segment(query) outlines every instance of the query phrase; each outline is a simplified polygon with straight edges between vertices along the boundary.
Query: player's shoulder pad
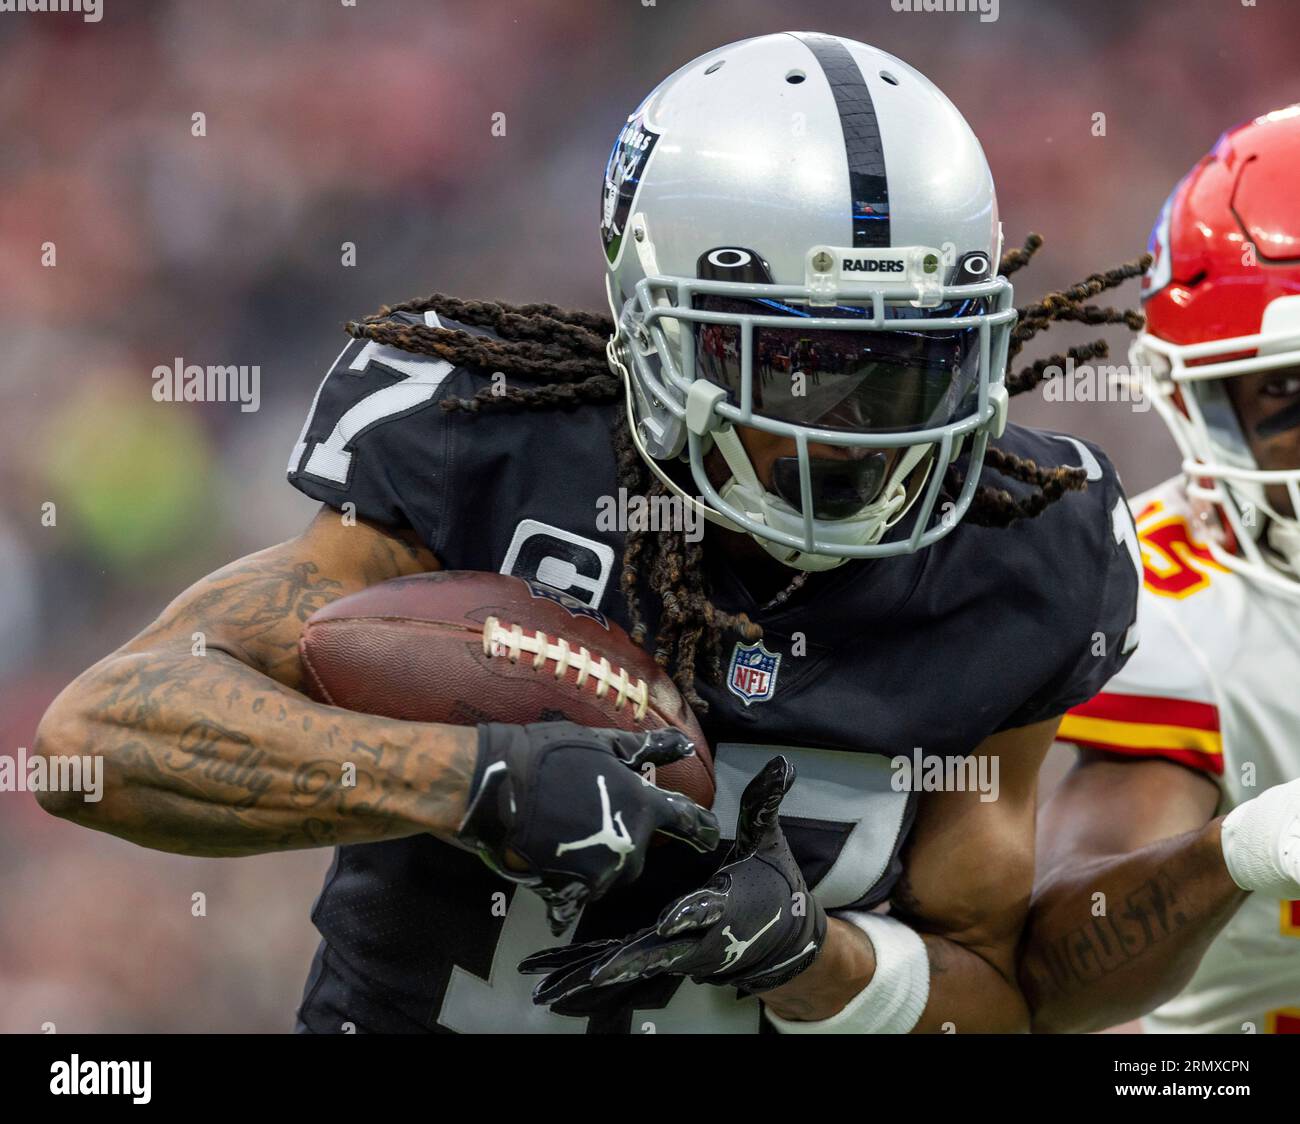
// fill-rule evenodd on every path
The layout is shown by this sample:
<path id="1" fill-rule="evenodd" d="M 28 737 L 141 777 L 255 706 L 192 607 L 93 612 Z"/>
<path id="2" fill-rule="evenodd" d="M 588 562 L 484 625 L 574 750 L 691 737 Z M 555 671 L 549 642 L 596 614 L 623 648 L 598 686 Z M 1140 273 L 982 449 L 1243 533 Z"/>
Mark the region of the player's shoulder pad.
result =
<path id="1" fill-rule="evenodd" d="M 1063 719 L 1057 736 L 1060 741 L 1108 753 L 1132 757 L 1164 758 L 1213 776 L 1222 775 L 1224 763 L 1220 710 L 1208 667 L 1166 603 L 1144 588 L 1139 599 L 1138 625 L 1142 641 L 1134 654 L 1098 694 L 1072 708 Z"/>
<path id="2" fill-rule="evenodd" d="M 1140 586 L 1140 558 L 1133 523 L 1118 475 L 1106 455 L 1094 444 L 1071 435 L 1010 426 L 996 446 L 1004 452 L 1032 461 L 1040 468 L 1081 468 L 1087 487 L 1064 495 L 1034 518 L 1020 520 L 1004 530 L 992 531 L 1001 541 L 985 543 L 983 552 L 995 566 L 999 586 L 1016 589 L 1021 612 L 1032 614 L 1040 629 L 1039 654 L 1045 676 L 1042 688 L 1015 717 L 1019 725 L 1059 715 L 1096 694 L 1124 664 L 1138 644 L 1137 603 Z M 1021 497 L 1029 487 L 987 466 L 980 482 Z"/>
<path id="3" fill-rule="evenodd" d="M 1127 662 L 1096 696 L 1071 709 L 1062 722 L 1058 737 L 1061 741 L 1118 755 L 1165 758 L 1207 774 L 1218 775 L 1224 771 L 1220 713 L 1204 645 L 1214 646 L 1217 632 L 1231 625 L 1204 600 L 1192 604 L 1191 597 L 1203 588 L 1198 569 L 1189 564 L 1201 557 L 1190 532 L 1192 513 L 1180 480 L 1170 480 L 1132 500 L 1145 581 L 1139 597 L 1137 629 L 1142 641 Z"/>
<path id="4" fill-rule="evenodd" d="M 338 509 L 351 502 L 357 516 L 384 524 L 413 527 L 429 542 L 436 527 L 446 433 L 446 414 L 436 405 L 449 394 L 470 394 L 480 381 L 477 373 L 435 356 L 408 351 L 374 341 L 353 339 L 344 347 L 321 382 L 288 463 L 288 479 L 299 491 Z M 393 318 L 406 324 L 453 328 L 481 336 L 494 336 L 489 330 L 438 319 L 436 311 L 419 313 L 399 312 Z"/>
<path id="5" fill-rule="evenodd" d="M 1165 601 L 1144 588 L 1140 594 L 1138 604 L 1138 625 L 1141 642 L 1133 656 L 1107 687 L 1109 691 L 1140 696 L 1164 696 L 1209 703 L 1215 699 L 1207 664 L 1197 645 Z"/>
<path id="6" fill-rule="evenodd" d="M 1136 530 L 1120 478 L 1105 452 L 1098 445 L 1074 435 L 1010 425 L 998 446 L 1043 468 L 1066 467 L 1084 470 L 1086 486 L 1082 491 L 1068 493 L 1038 516 L 1019 525 L 1023 534 L 1041 556 L 1058 586 L 1066 582 L 1078 597 L 1094 596 L 1099 608 L 1093 622 L 1108 633 L 1122 625 L 1125 632 L 1133 620 L 1141 577 L 1141 559 Z M 1022 495 L 1024 488 L 986 469 L 983 481 Z M 1124 650 L 1133 650 L 1133 637 L 1127 637 Z"/>

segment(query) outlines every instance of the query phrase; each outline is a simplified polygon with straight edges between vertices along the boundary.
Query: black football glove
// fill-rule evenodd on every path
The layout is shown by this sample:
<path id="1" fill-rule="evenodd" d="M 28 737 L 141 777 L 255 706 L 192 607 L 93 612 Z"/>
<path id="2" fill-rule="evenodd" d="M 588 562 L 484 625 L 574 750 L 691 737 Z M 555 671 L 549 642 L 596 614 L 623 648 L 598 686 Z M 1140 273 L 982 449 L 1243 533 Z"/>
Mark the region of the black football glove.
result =
<path id="1" fill-rule="evenodd" d="M 795 768 L 784 756 L 774 758 L 749 782 L 742 796 L 736 838 L 724 864 L 703 888 L 681 897 L 663 910 L 656 925 L 620 939 L 596 941 L 544 950 L 521 961 L 520 972 L 546 975 L 534 990 L 534 1003 L 551 1005 L 558 1013 L 586 1008 L 596 989 L 667 973 L 689 976 L 697 981 L 761 992 L 789 981 L 813 962 L 826 936 L 826 913 L 808 890 L 778 822 L 778 809 L 795 776 Z"/>
<path id="2" fill-rule="evenodd" d="M 716 849 L 720 836 L 715 816 L 686 797 L 654 786 L 639 770 L 646 762 L 661 767 L 694 753 L 692 742 L 673 729 L 644 734 L 587 728 L 566 721 L 521 726 L 496 723 L 479 725 L 479 746 L 467 813 L 456 836 L 501 875 L 531 888 L 544 899 L 552 932 L 560 936 L 587 902 L 640 876 L 651 837 L 657 832 L 685 841 L 701 851 Z"/>

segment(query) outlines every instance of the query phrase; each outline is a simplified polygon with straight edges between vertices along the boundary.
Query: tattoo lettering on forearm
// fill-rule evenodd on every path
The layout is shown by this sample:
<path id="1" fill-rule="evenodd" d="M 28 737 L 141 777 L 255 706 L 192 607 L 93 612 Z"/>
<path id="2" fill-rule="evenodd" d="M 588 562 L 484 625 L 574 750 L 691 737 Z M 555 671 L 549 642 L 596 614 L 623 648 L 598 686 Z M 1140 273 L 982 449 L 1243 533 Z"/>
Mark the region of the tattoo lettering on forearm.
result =
<path id="1" fill-rule="evenodd" d="M 178 642 L 165 650 L 124 654 L 90 672 L 90 688 L 96 696 L 84 751 L 106 757 L 111 787 L 121 794 L 109 829 L 142 843 L 184 853 L 231 854 L 388 838 L 418 830 L 413 824 L 449 823 L 459 815 L 475 752 L 459 745 L 450 760 L 443 757 L 437 736 L 430 740 L 421 725 L 367 715 L 348 716 L 316 703 L 219 650 L 195 657 Z M 106 809 L 82 809 L 88 823 Z"/>
<path id="2" fill-rule="evenodd" d="M 204 780 L 240 790 L 247 794 L 230 805 L 239 810 L 253 808 L 274 783 L 274 773 L 257 767 L 268 759 L 265 753 L 255 748 L 249 736 L 205 718 L 193 722 L 181 732 L 176 751 L 165 754 L 161 763 L 175 774 L 182 775 L 193 770 Z M 232 748 L 236 755 L 230 757 Z"/>
<path id="3" fill-rule="evenodd" d="M 1044 945 L 1039 956 L 1029 958 L 1026 967 L 1035 980 L 1041 983 L 1051 982 L 1061 992 L 1077 990 L 1136 961 L 1188 924 L 1189 919 L 1177 905 L 1179 897 L 1174 878 L 1163 872 L 1145 880 L 1123 896 L 1121 906 L 1089 921 Z"/>
<path id="4" fill-rule="evenodd" d="M 304 625 L 316 611 L 354 590 L 405 575 L 436 569 L 439 561 L 412 533 L 358 523 L 343 532 L 336 513 L 323 511 L 303 536 L 226 566 L 185 591 L 140 635 L 78 678 L 43 740 L 52 748 L 104 757 L 110 798 L 92 805 L 71 795 L 54 812 L 149 846 L 195 854 L 248 854 L 275 849 L 393 838 L 420 831 L 441 831 L 458 822 L 474 761 L 473 736 L 375 716 L 344 713 L 306 698 L 298 648 Z"/>

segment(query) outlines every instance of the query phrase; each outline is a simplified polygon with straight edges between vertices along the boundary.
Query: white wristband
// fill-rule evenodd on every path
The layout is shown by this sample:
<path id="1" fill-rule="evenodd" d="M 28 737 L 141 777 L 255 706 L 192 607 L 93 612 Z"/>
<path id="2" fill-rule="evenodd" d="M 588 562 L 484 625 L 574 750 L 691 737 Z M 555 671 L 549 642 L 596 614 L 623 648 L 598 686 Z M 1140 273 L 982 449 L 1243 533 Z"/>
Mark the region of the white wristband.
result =
<path id="1" fill-rule="evenodd" d="M 910 1032 L 917 1024 L 928 1000 L 930 977 L 928 955 L 922 938 L 911 928 L 889 916 L 866 912 L 843 912 L 834 915 L 854 924 L 866 934 L 874 949 L 876 965 L 871 981 L 839 1012 L 827 1019 L 818 1021 L 785 1020 L 767 1009 L 767 1018 L 781 1033 L 900 1034 Z"/>
<path id="2" fill-rule="evenodd" d="M 1244 890 L 1261 892 L 1284 899 L 1294 899 L 1300 896 L 1300 779 L 1271 787 L 1230 812 L 1222 823 L 1221 840 L 1225 863 L 1234 882 Z"/>

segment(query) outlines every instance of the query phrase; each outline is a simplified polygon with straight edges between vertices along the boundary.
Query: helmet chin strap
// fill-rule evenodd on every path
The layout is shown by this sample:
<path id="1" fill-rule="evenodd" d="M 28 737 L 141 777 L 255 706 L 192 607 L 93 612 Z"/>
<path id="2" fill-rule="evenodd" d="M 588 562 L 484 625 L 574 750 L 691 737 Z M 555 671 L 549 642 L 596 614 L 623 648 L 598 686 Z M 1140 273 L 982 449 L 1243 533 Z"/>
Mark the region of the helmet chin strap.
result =
<path id="1" fill-rule="evenodd" d="M 906 480 L 933 449 L 928 445 L 916 445 L 906 449 L 878 498 L 854 515 L 844 519 L 816 521 L 817 537 L 824 542 L 854 546 L 874 544 L 905 515 L 922 491 L 918 486 L 909 500 Z M 792 535 L 803 535 L 804 517 L 790 504 L 763 486 L 734 428 L 729 426 L 713 433 L 713 439 L 733 475 L 718 492 L 723 499 L 741 509 L 751 518 L 773 529 Z M 818 571 L 833 569 L 847 561 L 846 557 L 809 552 L 768 540 L 755 534 L 750 536 L 771 555 L 783 564 L 799 570 Z M 926 469 L 927 477 L 932 465 L 932 458 Z"/>

